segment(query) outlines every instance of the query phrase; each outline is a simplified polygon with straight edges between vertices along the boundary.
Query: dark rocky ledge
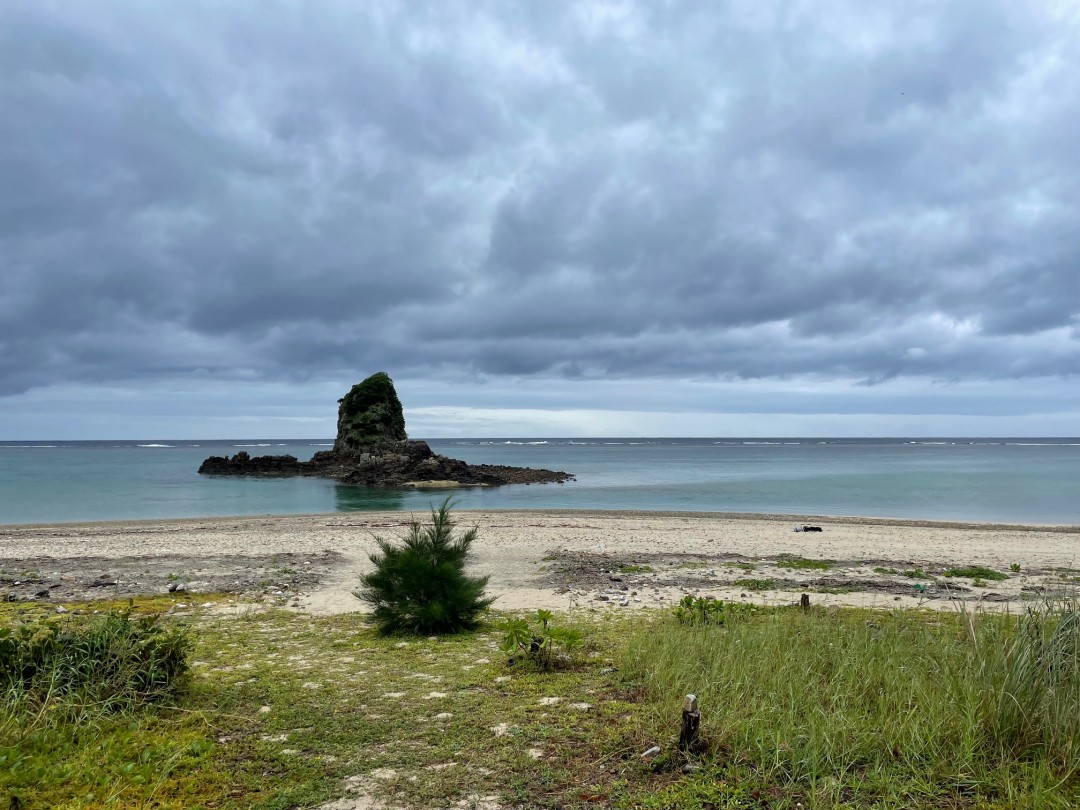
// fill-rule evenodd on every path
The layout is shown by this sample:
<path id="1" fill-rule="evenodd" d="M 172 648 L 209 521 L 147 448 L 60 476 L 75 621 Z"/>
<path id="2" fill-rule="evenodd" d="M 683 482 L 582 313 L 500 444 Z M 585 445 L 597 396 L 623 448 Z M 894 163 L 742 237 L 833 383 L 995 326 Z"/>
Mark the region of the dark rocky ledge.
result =
<path id="1" fill-rule="evenodd" d="M 508 484 L 563 483 L 574 479 L 574 475 L 561 471 L 493 465 L 470 465 L 463 461 L 435 454 L 425 441 L 411 440 L 406 437 L 401 406 L 389 377 L 381 371 L 354 387 L 339 403 L 338 433 L 334 449 L 316 453 L 310 461 L 303 462 L 290 455 L 252 457 L 243 451 L 231 457 L 210 456 L 202 464 L 197 472 L 208 475 L 277 477 L 298 475 L 330 478 L 344 483 L 387 488 L 410 487 L 497 486 Z"/>
<path id="2" fill-rule="evenodd" d="M 495 465 L 470 465 L 463 461 L 435 454 L 424 441 L 408 440 L 395 447 L 383 447 L 380 453 L 323 451 L 316 454 L 310 461 L 302 462 L 292 455 L 262 456 L 253 457 L 242 451 L 231 457 L 211 456 L 202 463 L 198 473 L 209 475 L 276 477 L 287 476 L 313 476 L 329 478 L 345 483 L 376 487 L 498 486 L 507 484 L 560 483 L 573 480 L 574 476 L 566 472 Z"/>

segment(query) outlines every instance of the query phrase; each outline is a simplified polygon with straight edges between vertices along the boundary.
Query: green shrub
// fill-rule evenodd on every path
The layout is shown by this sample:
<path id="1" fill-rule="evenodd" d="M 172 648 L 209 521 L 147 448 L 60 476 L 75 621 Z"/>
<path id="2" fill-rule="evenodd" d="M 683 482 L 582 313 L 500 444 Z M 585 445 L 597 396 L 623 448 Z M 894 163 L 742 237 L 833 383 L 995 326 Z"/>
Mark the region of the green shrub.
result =
<path id="1" fill-rule="evenodd" d="M 376 538 L 381 552 L 370 555 L 375 570 L 361 578 L 362 588 L 352 593 L 374 607 L 374 619 L 382 634 L 403 631 L 424 635 L 453 632 L 475 628 L 478 617 L 495 599 L 483 597 L 488 577 L 470 577 L 464 572 L 470 546 L 477 536 L 475 527 L 455 538 L 451 516 L 451 501 L 449 497 L 437 509 L 432 509 L 430 525 L 424 526 L 414 520 L 400 546 L 385 538 Z"/>
<path id="2" fill-rule="evenodd" d="M 582 643 L 582 634 L 574 629 L 551 626 L 553 615 L 549 610 L 539 609 L 536 614 L 536 626 L 531 626 L 524 618 L 513 619 L 503 624 L 501 628 L 506 634 L 502 643 L 502 649 L 508 653 L 520 653 L 542 668 L 549 669 L 558 661 L 560 657 Z"/>
<path id="3" fill-rule="evenodd" d="M 22 622 L 0 628 L 0 691 L 6 696 L 9 709 L 45 706 L 93 707 L 98 711 L 113 712 L 131 708 L 139 704 L 160 701 L 174 695 L 188 667 L 187 659 L 192 643 L 181 630 L 163 626 L 156 615 L 133 618 L 128 611 L 108 613 L 90 622 L 55 618 Z"/>
<path id="4" fill-rule="evenodd" d="M 673 612 L 674 616 L 681 624 L 696 625 L 721 625 L 731 620 L 748 616 L 758 611 L 756 606 L 749 604 L 730 602 L 726 603 L 722 600 L 711 597 L 700 597 L 696 598 L 691 595 L 685 595 Z"/>

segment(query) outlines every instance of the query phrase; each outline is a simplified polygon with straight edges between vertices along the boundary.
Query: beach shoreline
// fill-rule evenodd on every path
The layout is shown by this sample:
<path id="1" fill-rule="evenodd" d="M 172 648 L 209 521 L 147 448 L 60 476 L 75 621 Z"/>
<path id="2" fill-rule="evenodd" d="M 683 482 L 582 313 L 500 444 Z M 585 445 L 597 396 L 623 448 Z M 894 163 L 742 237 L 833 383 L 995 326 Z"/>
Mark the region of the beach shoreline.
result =
<path id="1" fill-rule="evenodd" d="M 687 594 L 770 604 L 788 604 L 804 593 L 826 604 L 882 607 L 915 606 L 946 607 L 965 601 L 1001 610 L 1056 593 L 1071 595 L 1080 579 L 1080 526 L 983 523 L 817 515 L 532 509 L 455 511 L 458 526 L 478 528 L 473 567 L 490 578 L 489 589 L 501 609 L 627 609 L 672 605 Z M 221 517 L 0 526 L 0 599 L 55 602 L 164 593 L 225 593 L 316 613 L 348 612 L 362 607 L 352 594 L 376 547 L 374 537 L 399 537 L 413 519 L 425 520 L 426 512 L 356 512 L 305 515 Z M 945 573 L 980 565 L 1006 578 L 999 581 Z M 823 527 L 821 533 L 793 532 L 804 523 Z"/>

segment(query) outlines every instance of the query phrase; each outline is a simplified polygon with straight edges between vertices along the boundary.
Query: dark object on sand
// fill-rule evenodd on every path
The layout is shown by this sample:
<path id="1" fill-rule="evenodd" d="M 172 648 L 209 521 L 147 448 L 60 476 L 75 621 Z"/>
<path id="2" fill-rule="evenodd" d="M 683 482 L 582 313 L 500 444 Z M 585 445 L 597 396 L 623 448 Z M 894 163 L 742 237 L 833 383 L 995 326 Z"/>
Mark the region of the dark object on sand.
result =
<path id="1" fill-rule="evenodd" d="M 818 526 L 806 525 L 796 526 L 794 529 L 795 532 L 821 532 L 823 531 L 822 527 Z"/>
<path id="2" fill-rule="evenodd" d="M 231 457 L 210 456 L 199 467 L 199 474 L 277 477 L 298 475 L 330 478 L 341 482 L 376 487 L 438 488 L 460 486 L 492 486 L 521 483 L 562 483 L 575 478 L 572 474 L 560 471 L 492 465 L 473 465 L 433 453 L 426 442 L 408 439 L 401 405 L 390 377 L 384 372 L 379 372 L 356 385 L 339 401 L 338 430 L 333 450 L 318 452 L 306 463 L 290 455 L 252 457 L 243 451 Z"/>

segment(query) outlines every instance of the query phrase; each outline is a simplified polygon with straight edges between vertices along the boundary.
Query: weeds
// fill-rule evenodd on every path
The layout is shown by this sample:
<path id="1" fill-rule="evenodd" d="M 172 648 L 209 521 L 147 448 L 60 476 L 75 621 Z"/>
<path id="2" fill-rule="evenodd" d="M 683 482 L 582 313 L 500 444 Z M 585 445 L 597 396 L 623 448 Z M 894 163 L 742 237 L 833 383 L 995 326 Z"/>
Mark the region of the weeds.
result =
<path id="1" fill-rule="evenodd" d="M 733 584 L 751 591 L 762 591 L 772 589 L 775 585 L 775 579 L 759 578 L 741 578 L 734 581 Z"/>
<path id="2" fill-rule="evenodd" d="M 742 603 L 728 602 L 710 597 L 695 597 L 686 594 L 672 613 L 679 623 L 690 625 L 722 625 L 730 620 L 734 620 L 754 614 L 758 610 L 757 606 Z"/>
<path id="3" fill-rule="evenodd" d="M 96 712 L 111 713 L 166 699 L 174 695 L 186 670 L 190 641 L 180 629 L 163 627 L 157 615 L 132 617 L 129 611 L 108 613 L 90 622 L 58 617 L 15 622 L 0 629 L 0 693 L 6 695 L 6 710 L 38 712 L 48 709 L 52 717 L 76 715 L 90 707 Z"/>
<path id="4" fill-rule="evenodd" d="M 551 611 L 541 609 L 536 612 L 534 625 L 530 626 L 527 620 L 519 618 L 509 620 L 499 628 L 505 632 L 501 647 L 505 653 L 519 653 L 542 669 L 551 669 L 560 661 L 568 661 L 570 651 L 581 645 L 583 638 L 581 631 L 570 628 L 552 626 L 554 616 Z"/>
<path id="5" fill-rule="evenodd" d="M 965 567 L 956 567 L 947 569 L 943 572 L 943 576 L 947 578 L 953 578 L 960 577 L 985 580 L 990 581 L 1001 581 L 1009 579 L 1008 575 L 1001 572 L 995 571 L 984 566 L 969 566 Z"/>
<path id="6" fill-rule="evenodd" d="M 833 566 L 832 561 L 810 559 L 791 555 L 782 555 L 775 564 L 779 567 L 798 570 L 830 570 Z"/>

